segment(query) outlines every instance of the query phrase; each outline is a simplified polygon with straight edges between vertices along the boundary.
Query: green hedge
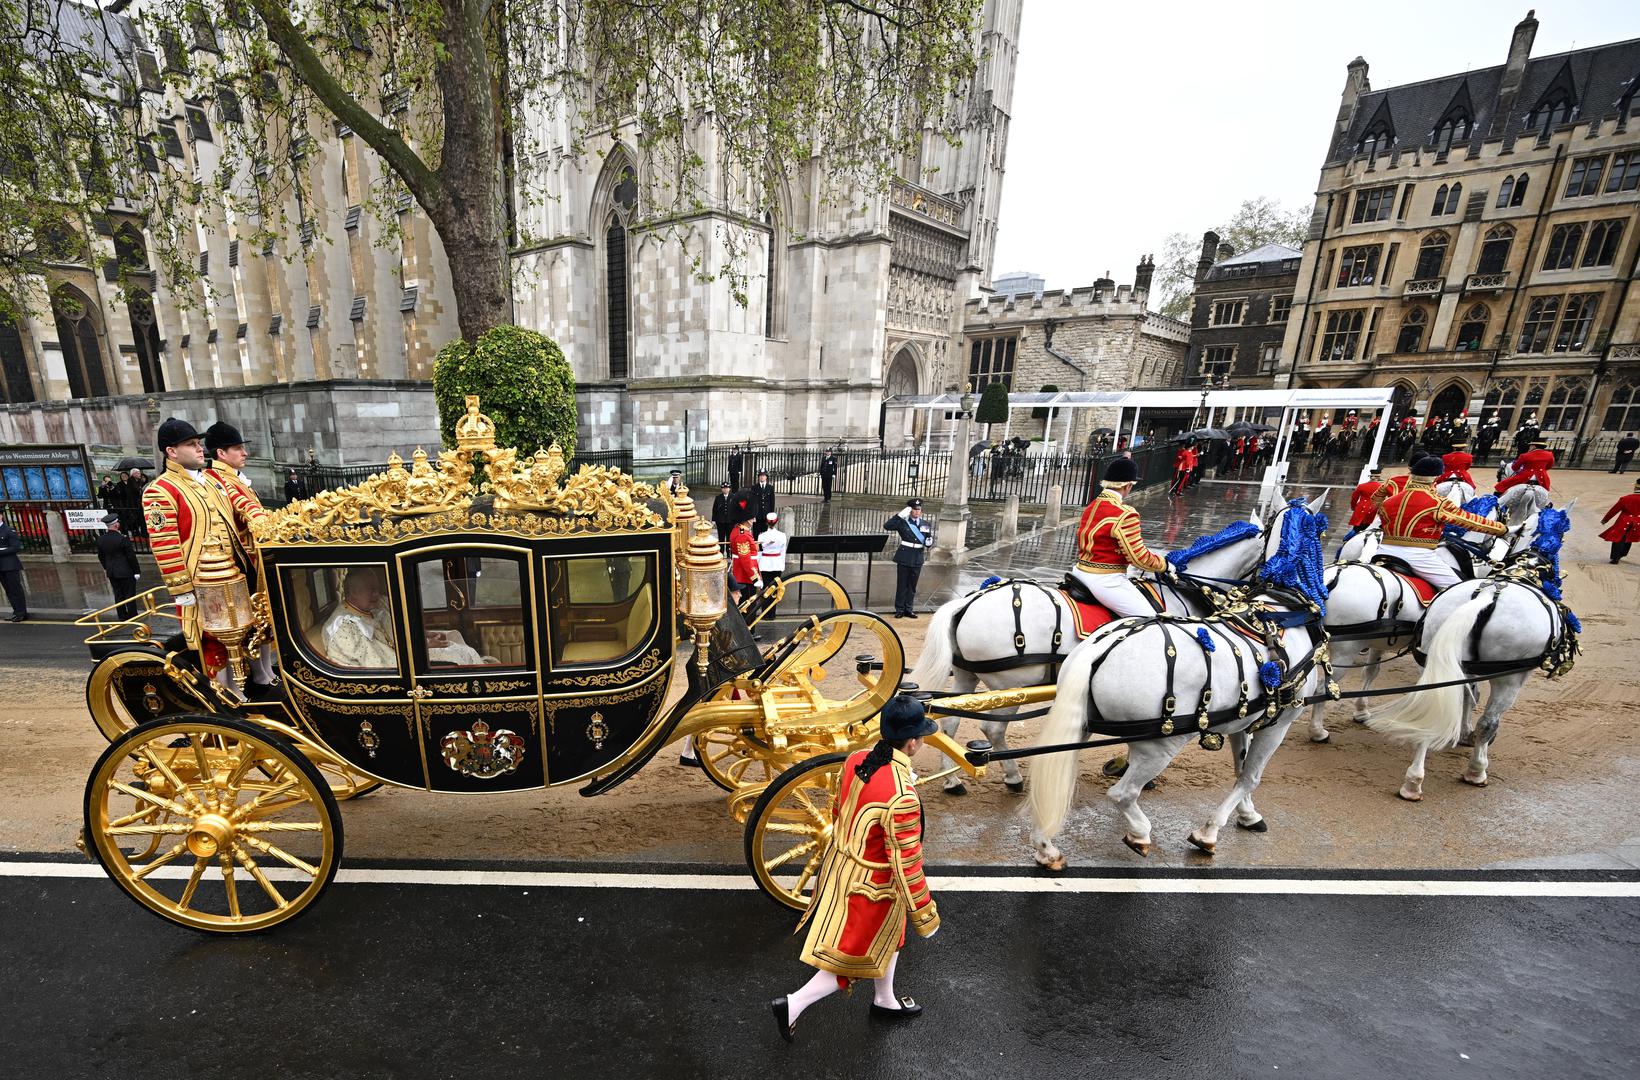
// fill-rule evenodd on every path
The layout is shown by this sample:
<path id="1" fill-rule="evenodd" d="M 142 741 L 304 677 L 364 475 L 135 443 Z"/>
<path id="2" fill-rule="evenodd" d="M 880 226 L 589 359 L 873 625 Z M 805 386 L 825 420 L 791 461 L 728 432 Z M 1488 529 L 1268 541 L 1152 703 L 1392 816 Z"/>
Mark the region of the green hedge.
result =
<path id="1" fill-rule="evenodd" d="M 479 394 L 481 410 L 497 425 L 497 446 L 515 448 L 526 455 L 557 441 L 566 458 L 573 457 L 577 427 L 574 378 L 571 367 L 556 343 L 538 332 L 505 324 L 486 331 L 474 346 L 463 340 L 454 341 L 441 350 L 434 364 L 433 385 L 444 445 L 454 447 L 454 425 L 465 413 L 465 395 Z"/>

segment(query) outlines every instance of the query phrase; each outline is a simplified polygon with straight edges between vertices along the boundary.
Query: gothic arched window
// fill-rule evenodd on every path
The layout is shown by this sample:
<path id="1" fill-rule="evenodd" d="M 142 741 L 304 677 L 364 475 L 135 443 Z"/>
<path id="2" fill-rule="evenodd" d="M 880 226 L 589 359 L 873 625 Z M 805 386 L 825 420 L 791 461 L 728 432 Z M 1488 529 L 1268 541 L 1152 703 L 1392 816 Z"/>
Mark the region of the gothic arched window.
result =
<path id="1" fill-rule="evenodd" d="M 91 317 L 91 304 L 84 294 L 71 287 L 65 286 L 53 294 L 53 311 L 57 333 L 64 360 L 71 398 L 107 396 L 108 386 L 96 328 Z"/>
<path id="2" fill-rule="evenodd" d="M 1407 311 L 1403 318 L 1397 342 L 1396 353 L 1418 353 L 1421 349 L 1428 316 L 1423 308 L 1416 307 Z"/>
<path id="3" fill-rule="evenodd" d="M 36 400 L 28 368 L 26 354 L 17 324 L 14 319 L 0 319 L 0 404 L 32 402 Z"/>
<path id="4" fill-rule="evenodd" d="M 1480 259 L 1475 272 L 1481 274 L 1497 274 L 1503 272 L 1507 261 L 1514 234 L 1513 228 L 1506 225 L 1500 225 L 1492 228 L 1486 235 L 1481 248 Z"/>
<path id="5" fill-rule="evenodd" d="M 1456 350 L 1467 351 L 1477 350 L 1483 347 L 1490 315 L 1488 306 L 1478 303 L 1471 306 L 1464 315 L 1454 347 Z"/>
<path id="6" fill-rule="evenodd" d="M 608 378 L 625 379 L 629 376 L 631 334 L 630 311 L 631 282 L 628 233 L 636 205 L 638 190 L 635 172 L 630 165 L 620 165 L 610 192 L 603 239 L 604 275 L 608 364 Z"/>
<path id="7" fill-rule="evenodd" d="M 1443 231 L 1438 231 L 1425 237 L 1421 243 L 1414 275 L 1414 279 L 1431 279 L 1441 276 L 1449 243 L 1448 235 Z"/>

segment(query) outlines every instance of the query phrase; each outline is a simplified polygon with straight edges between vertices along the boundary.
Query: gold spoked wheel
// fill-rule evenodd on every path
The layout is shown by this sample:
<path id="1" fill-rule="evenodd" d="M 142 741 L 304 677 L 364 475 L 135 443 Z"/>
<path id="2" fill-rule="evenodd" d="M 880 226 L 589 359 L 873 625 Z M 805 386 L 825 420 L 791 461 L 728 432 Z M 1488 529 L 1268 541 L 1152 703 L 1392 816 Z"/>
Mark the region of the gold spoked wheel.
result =
<path id="1" fill-rule="evenodd" d="M 85 833 L 89 848 L 106 871 L 135 901 L 167 920 L 202 931 L 237 932 L 259 930 L 293 918 L 311 905 L 333 879 L 342 856 L 343 832 L 335 797 L 320 770 L 283 737 L 239 719 L 190 715 L 149 722 L 125 732 L 106 749 L 91 773 L 85 796 Z"/>
<path id="2" fill-rule="evenodd" d="M 770 759 L 768 746 L 749 728 L 715 728 L 695 735 L 695 749 L 703 771 L 721 789 L 732 792 L 749 783 L 766 783 L 779 773 L 780 767 Z"/>
<path id="3" fill-rule="evenodd" d="M 818 756 L 786 771 L 763 792 L 748 818 L 745 836 L 745 858 L 759 886 L 775 902 L 795 910 L 805 910 L 811 902 L 813 884 L 832 836 L 834 808 L 846 751 Z"/>

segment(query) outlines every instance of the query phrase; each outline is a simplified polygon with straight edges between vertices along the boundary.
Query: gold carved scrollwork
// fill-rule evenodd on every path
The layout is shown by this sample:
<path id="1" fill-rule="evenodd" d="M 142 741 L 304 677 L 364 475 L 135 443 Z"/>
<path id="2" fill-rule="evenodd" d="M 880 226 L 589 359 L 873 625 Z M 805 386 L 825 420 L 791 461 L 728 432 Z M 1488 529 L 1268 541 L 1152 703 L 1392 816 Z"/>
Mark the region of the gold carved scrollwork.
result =
<path id="1" fill-rule="evenodd" d="M 409 466 L 395 453 L 384 470 L 351 487 L 324 491 L 259 519 L 252 527 L 259 544 L 280 545 L 326 544 L 401 539 L 419 534 L 480 529 L 537 535 L 591 531 L 663 529 L 667 521 L 647 504 L 660 498 L 656 489 L 616 469 L 585 465 L 569 476 L 563 451 L 556 443 L 520 461 L 517 450 L 494 446 L 495 425 L 479 411 L 478 397 L 467 396 L 467 413 L 455 426 L 457 448 L 440 452 L 435 462 L 424 449 L 416 449 Z M 494 513 L 473 512 L 473 499 L 493 495 Z M 483 479 L 475 482 L 476 454 L 485 457 Z"/>
<path id="2" fill-rule="evenodd" d="M 300 685 L 291 684 L 297 706 L 308 716 L 326 713 L 343 716 L 356 716 L 380 719 L 398 717 L 404 721 L 408 737 L 415 738 L 415 719 L 413 707 L 408 703 L 373 702 L 361 703 L 333 702 L 316 697 Z"/>
<path id="3" fill-rule="evenodd" d="M 546 699 L 545 706 L 549 735 L 555 735 L 556 712 L 563 710 L 571 710 L 592 707 L 606 707 L 640 700 L 659 691 L 664 694 L 665 682 L 658 681 L 653 684 L 647 684 L 629 690 L 607 695 L 591 695 L 579 697 Z M 607 738 L 607 724 L 603 736 Z M 603 723 L 600 715 L 597 722 Z"/>
<path id="4" fill-rule="evenodd" d="M 566 686 L 583 687 L 597 687 L 628 683 L 648 675 L 654 671 L 663 663 L 660 650 L 655 648 L 634 663 L 618 671 L 575 677 L 560 677 L 557 681 Z"/>
<path id="5" fill-rule="evenodd" d="M 421 709 L 429 727 L 433 726 L 439 718 L 466 715 L 486 716 L 507 712 L 517 712 L 525 714 L 529 718 L 531 734 L 538 734 L 540 701 L 533 699 L 487 702 L 422 703 Z"/>
<path id="6" fill-rule="evenodd" d="M 333 679 L 319 674 L 299 661 L 294 661 L 291 666 L 291 673 L 297 681 L 327 693 L 351 695 L 390 694 L 397 692 L 397 688 L 391 685 L 357 682 L 346 682 Z"/>

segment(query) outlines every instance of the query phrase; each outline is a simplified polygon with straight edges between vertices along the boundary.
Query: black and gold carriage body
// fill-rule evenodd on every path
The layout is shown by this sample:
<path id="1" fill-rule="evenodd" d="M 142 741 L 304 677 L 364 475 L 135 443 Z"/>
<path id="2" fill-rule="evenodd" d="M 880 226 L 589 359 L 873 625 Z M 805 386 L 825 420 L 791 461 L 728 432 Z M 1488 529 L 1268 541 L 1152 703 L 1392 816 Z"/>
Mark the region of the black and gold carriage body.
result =
<path id="1" fill-rule="evenodd" d="M 672 541 L 668 528 L 540 536 L 501 528 L 436 531 L 376 542 L 262 547 L 287 706 L 297 724 L 356 771 L 388 783 L 452 792 L 515 790 L 570 783 L 601 774 L 654 747 L 674 661 Z M 361 666 L 327 648 L 326 627 L 353 616 L 343 589 L 352 575 L 374 575 L 382 600 L 378 616 L 392 664 Z M 489 508 L 475 504 L 469 515 L 493 522 Z"/>

